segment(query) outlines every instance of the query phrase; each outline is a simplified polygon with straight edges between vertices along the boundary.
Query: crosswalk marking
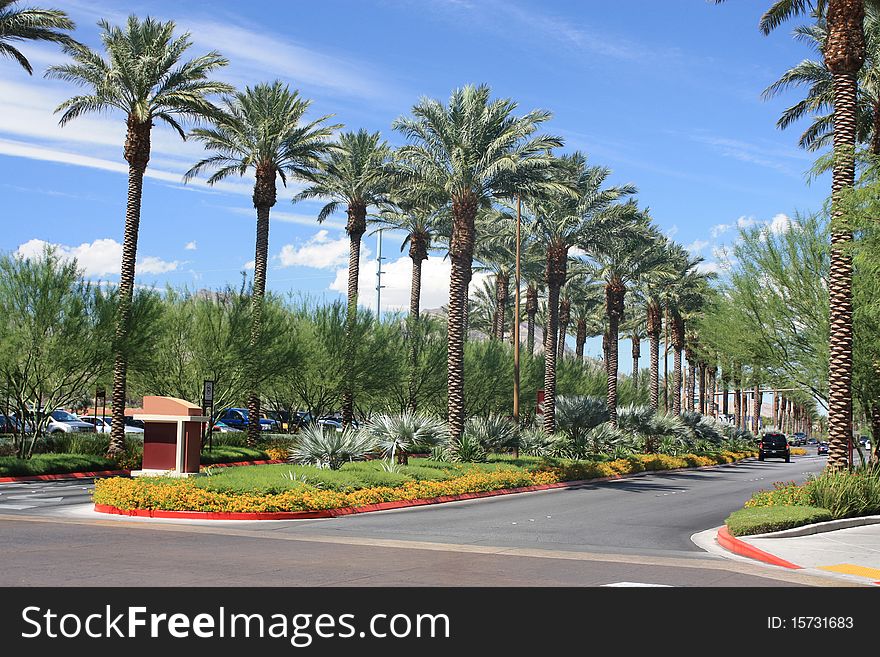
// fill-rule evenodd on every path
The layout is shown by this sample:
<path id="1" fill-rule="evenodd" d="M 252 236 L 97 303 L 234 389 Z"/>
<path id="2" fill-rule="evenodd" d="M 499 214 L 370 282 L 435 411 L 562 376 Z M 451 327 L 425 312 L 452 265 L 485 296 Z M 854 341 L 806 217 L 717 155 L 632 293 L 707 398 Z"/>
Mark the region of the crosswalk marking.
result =
<path id="1" fill-rule="evenodd" d="M 636 582 L 615 582 L 617 583 L 612 583 L 600 585 L 602 587 L 671 587 L 670 585 Z"/>

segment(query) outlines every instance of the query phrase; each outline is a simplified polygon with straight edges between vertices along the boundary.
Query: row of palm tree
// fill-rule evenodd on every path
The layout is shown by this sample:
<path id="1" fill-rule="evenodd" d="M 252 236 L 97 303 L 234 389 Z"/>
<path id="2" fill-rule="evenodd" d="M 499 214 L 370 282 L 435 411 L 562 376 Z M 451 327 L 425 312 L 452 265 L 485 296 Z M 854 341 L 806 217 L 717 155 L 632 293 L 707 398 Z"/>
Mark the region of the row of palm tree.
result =
<path id="1" fill-rule="evenodd" d="M 278 183 L 301 182 L 307 186 L 293 200 L 321 199 L 326 202 L 317 216 L 319 223 L 344 207 L 350 244 L 345 362 L 352 367 L 352 328 L 355 321 L 360 243 L 371 221 L 406 231 L 413 267 L 410 320 L 418 320 L 422 264 L 433 246 L 443 244 L 451 263 L 447 335 L 448 423 L 453 439 L 461 436 L 465 421 L 463 348 L 466 337 L 469 288 L 475 266 L 488 265 L 496 279 L 492 336 L 503 340 L 512 260 L 512 201 L 520 201 L 525 214 L 523 243 L 529 350 L 532 346 L 539 289 L 546 289 L 544 430 L 555 431 L 556 367 L 572 317 L 576 323 L 578 354 L 582 356 L 587 324 L 600 306 L 604 309 L 609 415 L 616 419 L 617 344 L 628 293 L 645 295 L 653 364 L 657 359 L 656 310 L 663 304 L 677 327 L 700 306 L 694 300 L 706 282 L 680 248 L 663 237 L 634 199 L 633 185 L 608 186 L 609 169 L 589 164 L 582 153 L 554 155 L 564 142 L 559 137 L 538 133 L 551 114 L 543 109 L 516 115 L 517 104 L 509 99 L 493 99 L 488 85 L 466 86 L 453 91 L 447 103 L 424 98 L 392 125 L 408 142 L 394 151 L 379 134 L 360 131 L 336 133 L 342 126 L 331 123 L 331 116 L 306 118 L 311 103 L 279 80 L 237 90 L 211 77 L 229 61 L 214 51 L 186 60 L 191 44 L 190 35 L 175 36 L 175 23 L 131 16 L 123 28 L 100 21 L 103 55 L 65 36 L 60 30 L 73 29 L 57 11 L 44 18 L 71 61 L 48 69 L 47 76 L 81 86 L 84 91 L 58 107 L 63 125 L 86 113 L 116 110 L 126 119 L 125 157 L 130 167 L 116 335 L 121 346 L 129 328 L 144 175 L 149 162 L 152 129 L 158 120 L 203 144 L 208 154 L 185 174 L 185 181 L 206 173 L 212 185 L 234 175 L 253 176 L 256 223 L 251 342 L 259 343 L 268 264 L 270 215 L 277 201 Z M 113 425 L 120 430 L 111 434 L 110 454 L 121 450 L 127 371 L 127 354 L 118 346 L 113 379 Z M 259 432 L 260 390 L 253 384 L 248 400 L 250 442 L 255 442 Z M 343 422 L 351 423 L 354 412 L 353 374 L 343 395 Z M 658 370 L 651 367 L 652 404 L 658 409 Z M 675 398 L 680 401 L 681 349 L 677 346 Z M 253 381 L 259 364 L 255 359 L 247 364 Z M 195 124 L 188 134 L 183 125 Z"/>

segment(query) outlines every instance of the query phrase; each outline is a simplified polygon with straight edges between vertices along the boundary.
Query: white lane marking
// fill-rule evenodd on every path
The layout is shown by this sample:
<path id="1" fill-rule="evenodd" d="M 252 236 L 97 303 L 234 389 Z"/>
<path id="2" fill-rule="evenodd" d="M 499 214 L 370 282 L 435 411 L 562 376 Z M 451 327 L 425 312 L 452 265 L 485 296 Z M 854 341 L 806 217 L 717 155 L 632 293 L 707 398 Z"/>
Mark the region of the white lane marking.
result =
<path id="1" fill-rule="evenodd" d="M 46 498 L 20 495 L 15 495 L 13 496 L 8 496 L 7 499 L 12 500 L 27 500 L 28 502 L 45 503 L 57 503 L 61 502 L 65 498 L 61 497 Z"/>
<path id="2" fill-rule="evenodd" d="M 0 509 L 21 510 L 29 509 L 34 507 L 36 505 L 27 505 L 5 504 L 0 504 Z"/>
<path id="3" fill-rule="evenodd" d="M 672 587 L 669 585 L 648 583 L 636 582 L 619 582 L 615 583 L 605 584 L 599 586 L 606 587 Z"/>

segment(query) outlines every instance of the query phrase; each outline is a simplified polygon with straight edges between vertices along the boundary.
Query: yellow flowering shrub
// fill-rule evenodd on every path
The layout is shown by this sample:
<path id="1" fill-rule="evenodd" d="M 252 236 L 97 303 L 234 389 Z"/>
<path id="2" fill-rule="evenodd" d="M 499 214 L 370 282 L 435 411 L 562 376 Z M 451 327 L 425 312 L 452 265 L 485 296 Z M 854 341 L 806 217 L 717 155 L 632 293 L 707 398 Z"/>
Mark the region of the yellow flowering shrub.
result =
<path id="1" fill-rule="evenodd" d="M 740 459 L 754 454 L 725 452 L 709 456 L 684 455 L 680 457 L 658 454 L 643 454 L 606 462 L 578 461 L 557 465 L 544 464 L 533 471 L 502 469 L 486 472 L 474 468 L 447 480 L 410 480 L 398 487 L 380 486 L 360 489 L 348 492 L 320 489 L 307 485 L 282 492 L 270 494 L 248 493 L 234 493 L 205 489 L 186 479 L 114 478 L 100 479 L 95 482 L 94 502 L 125 510 L 142 509 L 215 512 L 264 512 L 306 511 L 365 506 L 386 502 L 426 499 L 480 492 L 485 492 L 629 474 L 645 471 L 718 464 Z"/>

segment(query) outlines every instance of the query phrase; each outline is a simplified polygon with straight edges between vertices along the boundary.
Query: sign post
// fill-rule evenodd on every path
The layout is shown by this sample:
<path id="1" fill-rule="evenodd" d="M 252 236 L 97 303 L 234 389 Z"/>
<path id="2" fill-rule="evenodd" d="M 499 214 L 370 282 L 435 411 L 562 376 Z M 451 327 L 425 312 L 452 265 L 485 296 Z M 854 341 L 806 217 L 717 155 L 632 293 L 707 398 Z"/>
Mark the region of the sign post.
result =
<path id="1" fill-rule="evenodd" d="M 209 451 L 212 451 L 213 444 L 211 426 L 213 412 L 214 394 L 214 380 L 205 379 L 203 382 L 203 400 L 202 407 L 204 415 L 208 417 L 208 425 L 207 423 Z"/>

